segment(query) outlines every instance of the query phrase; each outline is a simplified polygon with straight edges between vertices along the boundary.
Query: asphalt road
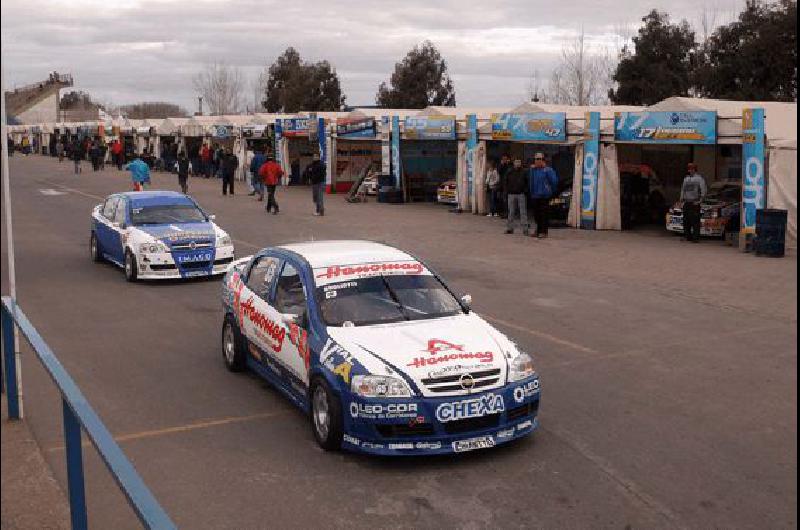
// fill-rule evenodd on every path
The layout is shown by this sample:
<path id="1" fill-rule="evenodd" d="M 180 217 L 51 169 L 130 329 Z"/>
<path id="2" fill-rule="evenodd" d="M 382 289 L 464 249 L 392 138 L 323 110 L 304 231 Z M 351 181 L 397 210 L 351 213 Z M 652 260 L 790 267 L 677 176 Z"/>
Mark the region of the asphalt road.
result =
<path id="1" fill-rule="evenodd" d="M 310 189 L 279 190 L 282 215 L 270 217 L 240 188 L 237 196 L 222 198 L 218 181 L 190 180 L 190 191 L 235 238 L 240 257 L 266 245 L 310 239 L 361 238 L 387 241 L 414 252 L 437 268 L 457 289 L 473 294 L 475 308 L 534 355 L 542 376 L 541 430 L 533 437 L 503 448 L 455 457 L 390 459 L 325 453 L 316 447 L 306 418 L 255 376 L 230 374 L 223 366 L 219 345 L 221 313 L 219 280 L 128 284 L 119 270 L 89 259 L 89 212 L 107 194 L 129 188 L 127 176 L 114 170 L 73 176 L 70 165 L 39 157 L 13 157 L 11 167 L 19 302 L 65 365 L 161 503 L 181 528 L 395 527 L 434 528 L 472 527 L 795 528 L 797 523 L 797 255 L 779 260 L 744 255 L 715 240 L 692 246 L 659 231 L 609 233 L 556 230 L 546 242 L 503 235 L 500 220 L 453 214 L 435 205 L 346 204 L 340 196 L 328 197 L 326 218 L 313 218 Z M 56 391 L 28 351 L 23 353 L 25 408 L 35 436 L 61 484 L 65 484 L 60 408 Z M 86 448 L 87 492 L 92 528 L 136 528 L 138 523 L 92 448 Z M 156 187 L 177 189 L 175 176 L 155 175 Z"/>

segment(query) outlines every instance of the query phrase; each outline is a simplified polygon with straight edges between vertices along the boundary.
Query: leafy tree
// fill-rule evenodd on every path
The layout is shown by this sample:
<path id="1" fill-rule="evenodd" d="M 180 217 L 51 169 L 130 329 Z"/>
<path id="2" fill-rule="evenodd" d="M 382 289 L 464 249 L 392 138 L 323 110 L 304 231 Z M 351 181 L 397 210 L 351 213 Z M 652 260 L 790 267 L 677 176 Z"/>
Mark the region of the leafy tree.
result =
<path id="1" fill-rule="evenodd" d="M 455 95 L 452 81 L 447 71 L 447 64 L 432 42 L 426 40 L 420 45 L 414 47 L 401 62 L 395 64 L 395 69 L 390 79 L 390 86 L 385 82 L 380 84 L 376 98 L 376 104 L 384 108 L 395 108 L 420 109 L 430 106 L 456 106 Z"/>
<path id="2" fill-rule="evenodd" d="M 338 111 L 344 106 L 345 100 L 336 71 L 328 61 L 309 63 L 302 60 L 298 52 L 290 46 L 269 68 L 266 73 L 266 96 L 263 105 L 267 112 L 283 112 L 292 113 L 300 111 Z"/>
<path id="3" fill-rule="evenodd" d="M 684 20 L 677 24 L 670 23 L 668 14 L 653 10 L 642 19 L 643 25 L 632 39 L 634 48 L 624 47 L 613 79 L 618 85 L 617 90 L 609 90 L 609 96 L 614 104 L 651 105 L 668 97 L 688 95 L 692 84 L 691 75 L 696 48 L 695 35 L 688 23 Z"/>
<path id="4" fill-rule="evenodd" d="M 166 102 L 142 102 L 137 104 L 123 105 L 120 109 L 127 117 L 134 119 L 145 119 L 149 118 L 154 119 L 176 117 L 188 117 L 187 111 L 178 105 Z"/>
<path id="5" fill-rule="evenodd" d="M 784 0 L 774 3 L 762 3 L 750 0 L 735 22 L 720 27 L 709 37 L 702 50 L 703 63 L 698 70 L 697 81 L 698 94 L 707 97 L 740 100 L 764 100 L 797 101 L 797 1 Z"/>

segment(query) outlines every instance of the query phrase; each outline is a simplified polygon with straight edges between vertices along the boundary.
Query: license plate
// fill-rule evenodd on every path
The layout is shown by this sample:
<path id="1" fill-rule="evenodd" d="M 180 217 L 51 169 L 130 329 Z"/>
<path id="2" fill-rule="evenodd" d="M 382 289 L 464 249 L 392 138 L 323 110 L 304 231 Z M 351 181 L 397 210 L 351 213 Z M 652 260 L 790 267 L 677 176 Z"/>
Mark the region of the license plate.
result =
<path id="1" fill-rule="evenodd" d="M 479 437 L 452 442 L 452 447 L 455 452 L 463 452 L 486 448 L 490 448 L 495 446 L 495 439 L 491 436 L 485 436 L 483 437 Z"/>
<path id="2" fill-rule="evenodd" d="M 209 275 L 208 271 L 190 271 L 192 272 L 188 272 L 184 273 L 185 277 L 192 277 L 207 276 Z"/>
<path id="3" fill-rule="evenodd" d="M 178 261 L 181 263 L 189 263 L 196 262 L 211 261 L 211 253 L 202 253 L 204 254 L 199 254 L 184 256 L 178 256 Z"/>

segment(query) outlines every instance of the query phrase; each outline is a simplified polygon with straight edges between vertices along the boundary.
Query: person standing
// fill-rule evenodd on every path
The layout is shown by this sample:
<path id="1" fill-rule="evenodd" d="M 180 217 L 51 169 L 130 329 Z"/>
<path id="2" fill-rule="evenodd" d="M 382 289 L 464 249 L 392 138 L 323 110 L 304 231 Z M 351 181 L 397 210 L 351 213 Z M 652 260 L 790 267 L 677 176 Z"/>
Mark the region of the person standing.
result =
<path id="1" fill-rule="evenodd" d="M 249 196 L 253 196 L 257 194 L 257 189 L 255 183 L 255 175 L 251 172 L 252 161 L 255 155 L 254 151 L 250 148 L 246 148 L 245 153 L 245 159 L 243 168 L 246 174 L 248 184 L 250 188 Z"/>
<path id="2" fill-rule="evenodd" d="M 93 141 L 89 149 L 89 155 L 92 166 L 93 171 L 98 171 L 100 166 L 100 149 L 97 141 Z"/>
<path id="3" fill-rule="evenodd" d="M 249 167 L 250 171 L 254 190 L 254 194 L 258 194 L 258 201 L 263 201 L 264 197 L 264 183 L 259 173 L 262 166 L 267 161 L 267 157 L 264 154 L 262 148 L 257 148 Z"/>
<path id="4" fill-rule="evenodd" d="M 697 165 L 692 162 L 687 165 L 688 173 L 684 179 L 682 185 L 680 199 L 683 203 L 683 220 L 684 236 L 686 240 L 695 243 L 699 243 L 701 227 L 701 203 L 707 192 L 705 180 L 701 174 L 697 171 Z"/>
<path id="5" fill-rule="evenodd" d="M 99 144 L 100 157 L 99 160 L 101 170 L 105 170 L 105 166 L 108 149 L 108 147 L 105 140 L 101 140 Z"/>
<path id="6" fill-rule="evenodd" d="M 498 203 L 498 213 L 502 219 L 507 219 L 507 203 L 506 180 L 507 174 L 513 167 L 509 154 L 503 154 L 498 168 L 498 174 L 500 178 L 497 189 Z"/>
<path id="7" fill-rule="evenodd" d="M 150 181 L 150 170 L 147 164 L 137 156 L 135 156 L 133 161 L 126 165 L 125 168 L 131 172 L 132 186 L 133 184 L 133 191 L 143 191 L 145 185 L 149 185 Z"/>
<path id="8" fill-rule="evenodd" d="M 72 147 L 71 157 L 74 163 L 74 173 L 77 174 L 81 173 L 81 161 L 84 157 L 83 147 L 80 141 L 76 140 Z"/>
<path id="9" fill-rule="evenodd" d="M 519 215 L 519 224 L 525 236 L 529 235 L 529 224 L 527 214 L 527 200 L 526 193 L 528 189 L 528 173 L 522 166 L 522 160 L 518 157 L 514 159 L 513 167 L 506 172 L 506 188 L 508 208 L 507 213 L 507 226 L 505 234 L 514 234 L 515 216 Z"/>
<path id="10" fill-rule="evenodd" d="M 212 163 L 212 153 L 210 148 L 205 142 L 200 151 L 200 155 L 203 171 L 205 178 L 210 178 L 213 170 Z"/>
<path id="11" fill-rule="evenodd" d="M 58 157 L 59 163 L 63 162 L 64 156 L 64 145 L 60 138 L 55 145 L 56 153 Z"/>
<path id="12" fill-rule="evenodd" d="M 188 179 L 192 166 L 190 161 L 183 151 L 178 152 L 176 164 L 178 179 L 182 193 L 187 194 L 188 192 Z"/>
<path id="13" fill-rule="evenodd" d="M 259 173 L 266 187 L 268 196 L 267 203 L 265 208 L 267 212 L 273 211 L 273 215 L 278 215 L 279 207 L 275 197 L 276 188 L 280 180 L 284 173 L 280 165 L 275 160 L 273 156 L 268 155 L 267 160 L 261 167 Z"/>
<path id="14" fill-rule="evenodd" d="M 307 176 L 312 188 L 312 199 L 316 208 L 314 216 L 324 216 L 324 199 L 326 175 L 326 169 L 320 158 L 320 154 L 314 154 L 312 163 L 307 167 Z"/>
<path id="15" fill-rule="evenodd" d="M 544 153 L 536 153 L 534 157 L 534 163 L 530 170 L 530 193 L 533 204 L 533 212 L 536 225 L 535 236 L 539 238 L 548 238 L 550 210 L 549 204 L 551 199 L 557 191 L 558 187 L 558 177 L 554 169 L 547 165 Z"/>
<path id="16" fill-rule="evenodd" d="M 489 162 L 489 168 L 486 177 L 486 184 L 489 202 L 489 212 L 486 217 L 496 217 L 498 214 L 498 189 L 500 182 L 500 177 L 496 164 L 493 160 Z"/>
<path id="17" fill-rule="evenodd" d="M 239 165 L 238 158 L 229 147 L 218 156 L 221 177 L 222 179 L 222 191 L 223 195 L 227 195 L 229 193 L 232 197 L 234 194 L 234 183 L 236 170 Z"/>
<path id="18" fill-rule="evenodd" d="M 123 146 L 119 139 L 115 139 L 113 143 L 111 151 L 112 153 L 112 157 L 117 168 L 120 172 L 122 170 L 123 162 Z"/>

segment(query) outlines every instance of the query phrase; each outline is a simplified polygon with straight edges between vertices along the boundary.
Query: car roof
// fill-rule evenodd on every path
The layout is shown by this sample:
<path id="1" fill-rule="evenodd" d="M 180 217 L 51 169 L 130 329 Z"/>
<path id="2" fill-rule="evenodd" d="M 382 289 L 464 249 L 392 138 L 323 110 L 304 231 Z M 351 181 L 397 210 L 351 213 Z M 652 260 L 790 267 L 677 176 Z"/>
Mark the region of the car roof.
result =
<path id="1" fill-rule="evenodd" d="M 142 191 L 138 192 L 126 192 L 118 194 L 128 199 L 133 207 L 165 205 L 190 205 L 194 206 L 195 204 L 189 197 L 181 193 L 173 191 Z"/>
<path id="2" fill-rule="evenodd" d="M 283 245 L 278 248 L 293 252 L 304 258 L 312 268 L 318 268 L 336 265 L 344 265 L 396 261 L 418 261 L 414 257 L 405 252 L 391 246 L 371 241 L 361 240 L 331 240 L 329 241 L 316 241 Z"/>

